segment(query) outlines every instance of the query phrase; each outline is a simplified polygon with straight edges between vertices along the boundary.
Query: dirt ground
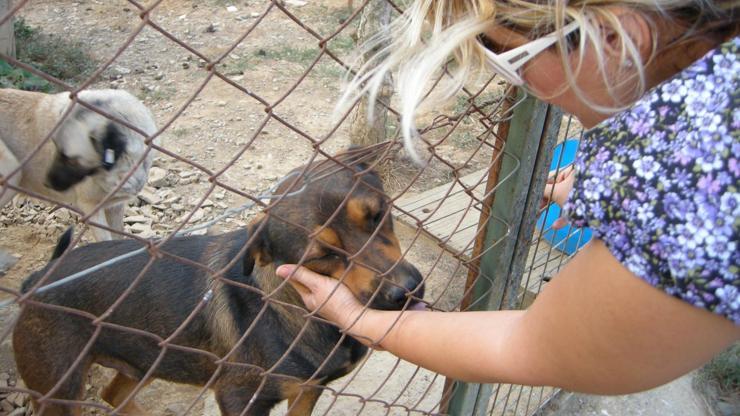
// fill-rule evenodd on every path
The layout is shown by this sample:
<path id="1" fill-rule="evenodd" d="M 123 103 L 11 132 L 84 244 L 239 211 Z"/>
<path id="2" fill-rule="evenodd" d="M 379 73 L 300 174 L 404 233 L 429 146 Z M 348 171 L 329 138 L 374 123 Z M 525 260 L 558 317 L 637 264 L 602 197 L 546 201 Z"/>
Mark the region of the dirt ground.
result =
<path id="1" fill-rule="evenodd" d="M 573 393 L 564 395 L 551 403 L 547 409 L 543 409 L 542 416 L 618 416 L 622 415 L 649 416 L 713 416 L 737 414 L 737 407 L 731 413 L 715 413 L 711 411 L 705 398 L 700 395 L 693 386 L 695 374 L 692 372 L 667 384 L 648 391 L 629 395 L 615 396 L 601 396 Z"/>
<path id="2" fill-rule="evenodd" d="M 126 89 L 141 98 L 152 110 L 160 127 L 165 127 L 157 143 L 182 158 L 215 172 L 229 166 L 218 179 L 252 196 L 264 192 L 287 172 L 305 162 L 315 152 L 311 138 L 329 155 L 349 146 L 349 123 L 343 123 L 334 133 L 333 108 L 339 94 L 341 67 L 324 55 L 301 84 L 295 85 L 319 53 L 318 41 L 274 6 L 261 23 L 229 53 L 218 68 L 243 91 L 215 77 L 209 79 L 204 63 L 195 55 L 148 26 L 142 30 L 90 87 Z M 443 378 L 405 363 L 386 353 L 374 352 L 356 372 L 332 384 L 331 388 L 342 393 L 339 397 L 326 393 L 321 397 L 316 414 L 346 415 L 409 414 L 409 409 L 431 412 L 439 400 Z M 165 236 L 202 200 L 206 198 L 191 222 L 207 221 L 229 208 L 241 206 L 246 198 L 219 188 L 210 193 L 206 174 L 197 167 L 160 153 L 154 159 L 159 181 L 146 189 L 147 199 L 132 202 L 127 213 L 127 231 L 144 237 Z M 84 41 L 99 64 L 109 61 L 125 45 L 141 22 L 135 7 L 127 1 L 46 1 L 31 1 L 19 12 L 29 26 L 41 28 L 46 33 Z M 205 1 L 165 0 L 149 15 L 151 21 L 212 60 L 226 52 L 273 3 L 266 0 L 234 1 L 209 0 Z M 18 259 L 0 280 L 0 289 L 17 289 L 25 275 L 45 264 L 60 233 L 78 220 L 73 214 L 19 197 L 13 205 L 0 209 L 0 248 Z M 460 300 L 465 271 L 457 260 L 431 241 L 404 227 L 397 227 L 402 246 L 409 249 L 408 258 L 427 276 L 427 298 L 439 309 L 452 310 Z M 490 151 L 477 151 L 473 137 L 480 133 L 474 123 L 466 119 L 467 128 L 459 129 L 435 150 L 450 166 L 437 162 L 412 184 L 409 192 L 419 192 L 449 180 L 455 167 L 462 174 L 483 167 L 490 159 Z M 286 0 L 286 7 L 321 36 L 330 35 L 348 15 L 346 0 L 308 2 Z M 139 401 L 154 414 L 179 414 L 189 408 L 200 389 L 156 381 L 139 393 Z M 0 309 L 0 380 L 5 374 L 10 385 L 17 383 L 8 332 L 17 309 L 13 306 Z M 390 195 L 395 196 L 418 174 L 418 169 L 407 162 L 394 165 L 387 177 Z M 91 372 L 85 399 L 95 400 L 112 371 L 97 367 Z M 353 24 L 328 45 L 341 58 L 354 51 Z M 244 226 L 252 213 L 247 212 L 213 226 L 208 232 L 218 232 Z M 275 115 L 296 129 L 292 129 L 272 118 L 260 129 L 266 116 L 265 105 L 245 94 L 245 90 L 269 102 Z M 218 414 L 211 399 L 197 401 L 190 414 Z M 425 115 L 423 120 L 431 120 L 438 114 L 459 111 L 460 101 Z M 95 414 L 101 411 L 88 408 L 87 413 Z M 442 137 L 444 130 L 429 135 Z M 174 117 L 186 105 L 183 115 Z M 0 293 L 0 302 L 9 296 Z M 284 406 L 274 414 L 285 413 Z M 250 143 L 245 152 L 232 161 Z"/>

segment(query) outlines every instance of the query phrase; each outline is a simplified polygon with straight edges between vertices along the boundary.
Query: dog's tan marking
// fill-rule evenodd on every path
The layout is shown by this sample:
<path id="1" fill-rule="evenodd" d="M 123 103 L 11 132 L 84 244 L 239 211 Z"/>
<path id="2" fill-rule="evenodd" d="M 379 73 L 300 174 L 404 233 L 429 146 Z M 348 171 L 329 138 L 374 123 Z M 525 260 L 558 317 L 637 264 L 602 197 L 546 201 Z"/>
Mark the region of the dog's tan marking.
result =
<path id="1" fill-rule="evenodd" d="M 325 244 L 331 247 L 342 248 L 342 243 L 337 233 L 333 229 L 329 228 L 325 228 L 318 233 L 316 237 L 320 241 Z M 316 227 L 317 231 L 320 227 Z"/>
<path id="2" fill-rule="evenodd" d="M 276 275 L 276 266 L 273 264 L 262 267 L 256 267 L 254 273 L 255 278 L 259 283 L 260 289 L 266 294 L 264 295 L 272 294 L 271 299 L 278 300 L 282 302 L 293 304 L 301 304 L 301 296 L 289 285 L 285 285 L 284 280 Z M 276 308 L 284 308 L 282 305 L 276 304 L 272 304 Z"/>
<path id="3" fill-rule="evenodd" d="M 229 308 L 229 305 L 223 282 L 217 280 L 215 276 L 208 276 L 209 283 L 208 286 L 213 290 L 213 295 L 207 306 L 208 322 L 212 332 L 216 335 L 212 341 L 214 352 L 218 350 L 218 354 L 224 354 L 231 350 L 238 341 L 239 337 L 237 325 L 233 318 Z M 219 271 L 233 259 L 227 257 L 232 251 L 234 241 L 227 241 L 224 243 L 220 240 L 216 240 L 207 246 L 203 254 L 203 260 L 208 267 L 215 271 Z"/>
<path id="4" fill-rule="evenodd" d="M 255 265 L 265 266 L 272 262 L 272 258 L 266 252 L 258 240 L 252 242 L 246 255 L 250 255 L 253 257 Z M 268 220 L 268 216 L 263 213 L 259 213 L 249 222 L 248 229 L 250 233 L 249 239 L 252 239 L 253 235 L 258 229 L 261 232 L 265 232 L 266 227 L 260 228 L 261 223 Z"/>
<path id="5" fill-rule="evenodd" d="M 139 382 L 120 373 L 117 373 L 113 380 L 105 387 L 101 393 L 101 398 L 115 408 L 121 405 L 124 401 L 135 389 Z M 135 398 L 131 398 L 121 410 L 119 414 L 130 416 L 134 416 L 147 415 L 147 412 L 136 403 Z M 146 386 L 152 380 L 150 379 L 145 382 Z"/>
<path id="6" fill-rule="evenodd" d="M 342 249 L 342 243 L 337 233 L 331 228 L 322 229 L 321 225 L 314 227 L 314 233 L 305 255 L 307 259 L 311 259 L 323 256 L 327 250 L 333 248 L 331 247 Z"/>
<path id="7" fill-rule="evenodd" d="M 288 411 L 287 415 L 292 416 L 310 416 L 315 405 L 323 390 L 315 386 L 322 384 L 317 380 L 312 380 L 305 384 L 294 381 L 285 382 L 281 384 L 281 390 L 284 396 L 288 398 Z"/>
<path id="8" fill-rule="evenodd" d="M 208 311 L 209 315 L 208 321 L 212 332 L 216 335 L 212 341 L 212 347 L 214 352 L 219 355 L 225 354 L 233 348 L 237 344 L 239 337 L 237 326 L 231 314 L 224 289 L 224 284 L 220 282 L 216 282 L 213 286 L 213 297 L 209 303 Z"/>
<path id="9" fill-rule="evenodd" d="M 347 203 L 346 208 L 347 216 L 350 221 L 356 225 L 360 226 L 364 226 L 366 222 L 367 209 L 367 205 L 365 200 L 356 198 L 351 198 Z"/>
<path id="10" fill-rule="evenodd" d="M 383 235 L 387 238 L 393 243 L 389 244 L 378 244 L 376 247 L 382 254 L 385 258 L 394 262 L 398 260 L 402 255 L 400 247 L 400 244 L 398 244 L 398 240 L 393 236 Z"/>
<path id="11" fill-rule="evenodd" d="M 280 328 L 286 332 L 295 334 L 299 332 L 306 322 L 304 313 L 292 307 L 288 307 L 283 304 L 300 305 L 304 305 L 301 297 L 295 288 L 290 284 L 285 284 L 284 280 L 276 275 L 276 266 L 273 264 L 263 267 L 256 267 L 253 274 L 259 283 L 259 287 L 265 295 L 271 295 L 265 300 L 276 313 L 280 320 Z M 308 345 L 321 345 L 322 340 L 316 338 L 316 332 L 308 330 L 300 339 Z"/>
<path id="12" fill-rule="evenodd" d="M 371 296 L 375 289 L 373 282 L 377 279 L 375 273 L 368 268 L 354 264 L 345 278 L 344 282 L 355 295 L 362 295 L 365 297 Z"/>

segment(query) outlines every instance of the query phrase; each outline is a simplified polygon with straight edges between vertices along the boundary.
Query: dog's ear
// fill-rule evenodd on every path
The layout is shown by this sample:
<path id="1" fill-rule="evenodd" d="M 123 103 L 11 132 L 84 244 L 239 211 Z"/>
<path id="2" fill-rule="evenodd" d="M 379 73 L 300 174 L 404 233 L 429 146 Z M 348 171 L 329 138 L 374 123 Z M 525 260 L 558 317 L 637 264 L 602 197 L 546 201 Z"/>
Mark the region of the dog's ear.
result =
<path id="1" fill-rule="evenodd" d="M 248 234 L 248 238 L 251 242 L 243 258 L 243 275 L 247 276 L 251 274 L 254 268 L 255 263 L 261 266 L 265 266 L 273 261 L 270 250 L 267 228 L 268 224 L 266 215 L 259 215 L 247 225 Z"/>
<path id="2" fill-rule="evenodd" d="M 126 148 L 126 144 L 124 136 L 120 128 L 115 123 L 111 121 L 106 126 L 104 135 L 100 141 L 99 147 L 101 147 L 102 165 L 105 170 L 110 170 L 116 162 L 124 153 Z"/>

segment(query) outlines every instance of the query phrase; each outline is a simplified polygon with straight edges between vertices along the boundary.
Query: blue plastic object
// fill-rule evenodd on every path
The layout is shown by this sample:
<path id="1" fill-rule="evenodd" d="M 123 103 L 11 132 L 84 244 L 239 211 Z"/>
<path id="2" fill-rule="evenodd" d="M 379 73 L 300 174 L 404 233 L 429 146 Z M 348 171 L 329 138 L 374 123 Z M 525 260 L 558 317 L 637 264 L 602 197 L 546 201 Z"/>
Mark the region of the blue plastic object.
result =
<path id="1" fill-rule="evenodd" d="M 569 255 L 573 254 L 590 240 L 592 236 L 592 231 L 588 228 L 575 228 L 568 225 L 558 230 L 551 230 L 553 222 L 560 217 L 561 209 L 557 204 L 553 203 L 540 216 L 537 223 L 537 230 L 546 230 L 542 237 L 557 249 L 564 252 Z M 551 172 L 559 167 L 562 168 L 574 162 L 579 142 L 577 139 L 569 139 L 556 146 L 550 168 Z"/>

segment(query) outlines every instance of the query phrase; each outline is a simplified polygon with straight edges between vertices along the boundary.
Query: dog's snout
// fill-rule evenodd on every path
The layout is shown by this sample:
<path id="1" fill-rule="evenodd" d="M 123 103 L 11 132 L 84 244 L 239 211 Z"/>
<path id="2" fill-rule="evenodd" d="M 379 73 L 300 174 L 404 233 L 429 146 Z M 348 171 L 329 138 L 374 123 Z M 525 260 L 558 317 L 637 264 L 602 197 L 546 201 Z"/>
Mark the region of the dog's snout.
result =
<path id="1" fill-rule="evenodd" d="M 423 299 L 425 287 L 424 286 L 422 277 L 419 271 L 413 267 L 409 267 L 404 270 L 404 277 L 400 283 L 393 286 L 388 295 L 391 302 L 401 305 L 405 304 L 409 297 L 412 297 L 416 299 Z"/>
<path id="2" fill-rule="evenodd" d="M 421 299 L 424 297 L 424 291 L 425 287 L 423 282 L 423 278 L 420 272 L 414 267 L 409 267 L 409 274 L 410 278 L 408 280 L 409 284 L 408 284 L 407 288 L 409 292 L 413 292 L 414 297 Z"/>
<path id="3" fill-rule="evenodd" d="M 81 182 L 88 176 L 94 174 L 96 170 L 95 168 L 86 168 L 76 163 L 71 163 L 69 159 L 60 154 L 57 154 L 45 176 L 44 182 L 45 186 L 56 191 L 64 192 Z"/>

